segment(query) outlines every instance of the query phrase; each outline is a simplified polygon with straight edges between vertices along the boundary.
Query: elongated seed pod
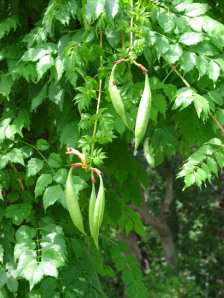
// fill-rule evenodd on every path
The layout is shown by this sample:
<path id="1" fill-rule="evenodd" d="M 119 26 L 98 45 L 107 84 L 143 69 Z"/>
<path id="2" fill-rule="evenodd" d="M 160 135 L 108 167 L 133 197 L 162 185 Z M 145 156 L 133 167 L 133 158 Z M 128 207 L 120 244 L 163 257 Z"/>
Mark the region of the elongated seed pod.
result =
<path id="1" fill-rule="evenodd" d="M 146 72 L 145 73 L 145 85 L 141 100 L 139 105 L 136 122 L 135 129 L 135 149 L 136 151 L 146 131 L 148 124 L 151 106 L 151 91 L 148 76 Z"/>
<path id="2" fill-rule="evenodd" d="M 98 243 L 99 230 L 102 223 L 104 213 L 105 203 L 105 197 L 103 180 L 101 175 L 99 175 L 100 181 L 100 186 L 98 192 L 94 210 L 93 221 L 93 231 L 94 229 L 93 235 L 94 235 L 93 239 L 97 248 L 99 248 Z"/>
<path id="3" fill-rule="evenodd" d="M 149 141 L 147 138 L 146 139 L 143 145 L 143 149 L 144 155 L 146 159 L 147 163 L 148 161 L 149 166 L 153 168 L 155 164 L 155 161 L 153 155 L 153 150 L 154 149 L 150 148 Z"/>
<path id="4" fill-rule="evenodd" d="M 90 233 L 93 239 L 95 238 L 95 232 L 93 224 L 93 219 L 95 207 L 96 201 L 95 185 L 93 182 L 92 186 L 92 190 L 89 203 L 89 223 Z"/>
<path id="5" fill-rule="evenodd" d="M 116 69 L 117 64 L 115 64 L 112 69 L 111 74 L 109 80 L 109 92 L 113 106 L 115 110 L 122 120 L 127 127 L 129 128 L 129 127 L 126 120 L 124 106 L 120 93 L 116 85 L 114 77 L 115 67 Z"/>
<path id="6" fill-rule="evenodd" d="M 67 179 L 66 184 L 65 190 L 66 192 L 66 201 L 69 213 L 72 220 L 75 226 L 79 229 L 82 234 L 86 235 L 84 228 L 82 216 L 80 209 L 80 208 L 77 195 L 76 194 L 72 178 L 72 172 L 73 168 L 70 168 Z"/>

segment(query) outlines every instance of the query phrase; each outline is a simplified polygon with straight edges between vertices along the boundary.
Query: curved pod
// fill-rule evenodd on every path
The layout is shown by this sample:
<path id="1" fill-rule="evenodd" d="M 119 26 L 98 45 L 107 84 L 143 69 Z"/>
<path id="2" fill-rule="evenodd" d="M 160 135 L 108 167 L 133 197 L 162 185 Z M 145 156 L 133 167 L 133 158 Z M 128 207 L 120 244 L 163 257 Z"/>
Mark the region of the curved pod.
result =
<path id="1" fill-rule="evenodd" d="M 148 124 L 150 114 L 151 104 L 151 91 L 148 76 L 146 72 L 145 74 L 145 85 L 141 100 L 139 105 L 136 122 L 135 129 L 135 149 L 136 151 L 146 131 Z"/>
<path id="2" fill-rule="evenodd" d="M 112 69 L 111 74 L 109 80 L 109 92 L 113 106 L 115 110 L 122 120 L 127 127 L 129 128 L 129 127 L 126 120 L 124 106 L 120 93 L 116 85 L 114 77 L 115 67 L 116 69 L 117 64 L 115 64 Z"/>
<path id="3" fill-rule="evenodd" d="M 95 238 L 95 234 L 96 234 L 94 229 L 93 220 L 94 213 L 96 201 L 95 185 L 93 182 L 92 187 L 92 188 L 89 204 L 89 223 L 90 233 L 93 239 Z"/>
<path id="4" fill-rule="evenodd" d="M 99 230 L 103 220 L 105 204 L 105 196 L 103 180 L 101 175 L 99 175 L 100 181 L 100 185 L 97 196 L 94 210 L 93 221 L 94 236 L 93 239 L 97 248 L 99 248 L 98 246 L 98 242 Z"/>
<path id="5" fill-rule="evenodd" d="M 72 220 L 74 224 L 79 230 L 82 234 L 86 235 L 84 228 L 82 216 L 79 204 L 77 195 L 76 194 L 72 178 L 72 172 L 73 168 L 70 168 L 67 179 L 66 184 L 65 190 L 66 194 L 66 201 L 69 213 Z"/>

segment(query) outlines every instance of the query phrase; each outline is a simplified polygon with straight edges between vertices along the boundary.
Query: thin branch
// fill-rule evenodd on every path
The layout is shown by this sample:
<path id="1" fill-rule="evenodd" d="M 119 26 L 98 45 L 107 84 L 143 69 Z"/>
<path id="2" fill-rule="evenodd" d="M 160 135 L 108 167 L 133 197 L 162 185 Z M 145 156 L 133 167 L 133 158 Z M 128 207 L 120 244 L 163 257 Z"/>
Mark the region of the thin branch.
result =
<path id="1" fill-rule="evenodd" d="M 99 82 L 99 87 L 97 103 L 96 115 L 100 114 L 99 113 L 100 104 L 101 100 L 102 88 L 102 79 L 100 79 Z M 98 119 L 96 119 L 94 125 L 93 135 L 92 138 L 94 139 L 96 134 Z M 100 47 L 102 50 L 102 31 L 100 31 Z M 102 64 L 103 58 L 104 57 L 100 56 L 100 67 L 102 67 Z M 94 143 L 92 143 L 91 154 L 93 154 L 94 147 Z"/>
<path id="2" fill-rule="evenodd" d="M 25 187 L 24 186 L 21 178 L 17 178 L 17 180 L 20 185 L 21 190 L 24 191 L 25 189 Z M 18 171 L 14 165 L 10 162 L 9 163 L 9 164 L 14 171 L 15 172 L 19 173 L 18 172 Z"/>
<path id="3" fill-rule="evenodd" d="M 130 39 L 131 49 L 133 46 L 133 34 L 132 30 L 133 26 L 133 14 L 131 15 L 130 26 Z M 133 13 L 133 0 L 131 0 L 131 13 Z"/>
<path id="4" fill-rule="evenodd" d="M 214 120 L 221 130 L 224 135 L 224 129 L 215 117 L 210 111 L 210 115 L 212 118 Z"/>
<path id="5" fill-rule="evenodd" d="M 178 71 L 171 63 L 170 65 L 171 69 L 176 73 L 188 88 L 192 87 L 190 85 L 183 77 Z M 209 113 L 211 117 L 215 122 L 221 130 L 224 135 L 224 129 L 212 113 L 211 112 Z M 162 57 L 167 63 L 168 61 L 163 55 Z"/>
<path id="6" fill-rule="evenodd" d="M 177 74 L 184 83 L 186 86 L 190 88 L 191 86 L 190 85 L 183 77 L 171 63 L 170 65 L 171 69 Z M 168 61 L 163 55 L 162 57 L 167 63 Z"/>

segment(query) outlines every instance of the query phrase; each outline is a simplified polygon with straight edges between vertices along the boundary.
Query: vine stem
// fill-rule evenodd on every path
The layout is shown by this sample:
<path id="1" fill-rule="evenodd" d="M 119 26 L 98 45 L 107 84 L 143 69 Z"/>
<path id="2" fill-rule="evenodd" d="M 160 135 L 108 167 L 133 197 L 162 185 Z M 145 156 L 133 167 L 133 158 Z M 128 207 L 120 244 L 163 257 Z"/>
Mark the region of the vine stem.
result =
<path id="1" fill-rule="evenodd" d="M 176 68 L 171 63 L 170 65 L 171 69 L 176 73 L 188 88 L 191 88 L 190 84 L 186 81 Z M 212 113 L 210 112 L 209 114 L 211 117 L 221 130 L 224 135 L 224 129 Z M 162 57 L 167 63 L 168 61 L 163 55 Z"/>
<path id="2" fill-rule="evenodd" d="M 130 39 L 131 49 L 133 46 L 133 34 L 132 30 L 133 26 L 133 14 L 131 15 L 130 26 L 130 30 L 131 28 L 130 33 Z M 133 0 L 131 0 L 131 4 L 130 2 L 131 8 L 131 13 L 133 13 Z"/>
<path id="3" fill-rule="evenodd" d="M 20 140 L 18 140 L 18 141 L 31 147 L 36 150 L 43 159 L 47 164 L 51 170 L 54 175 L 55 173 L 53 169 L 49 164 L 47 160 L 44 156 L 35 146 L 28 143 L 24 141 Z"/>
<path id="4" fill-rule="evenodd" d="M 98 97 L 97 102 L 96 115 L 100 114 L 99 113 L 100 104 L 101 100 L 102 88 L 102 79 L 99 80 L 99 84 Z M 93 139 L 95 138 L 96 134 L 98 119 L 96 119 L 94 124 L 94 128 L 92 137 Z M 102 50 L 102 32 L 100 29 L 100 47 Z M 103 58 L 104 57 L 100 56 L 100 67 L 102 67 L 102 64 Z M 94 147 L 94 143 L 92 143 L 91 154 L 93 154 Z"/>
<path id="5" fill-rule="evenodd" d="M 25 189 L 25 187 L 24 186 L 21 178 L 17 178 L 17 180 L 20 185 L 21 190 L 24 191 Z M 9 162 L 9 164 L 14 171 L 17 172 L 18 172 L 18 171 L 15 166 L 14 166 L 12 162 Z"/>

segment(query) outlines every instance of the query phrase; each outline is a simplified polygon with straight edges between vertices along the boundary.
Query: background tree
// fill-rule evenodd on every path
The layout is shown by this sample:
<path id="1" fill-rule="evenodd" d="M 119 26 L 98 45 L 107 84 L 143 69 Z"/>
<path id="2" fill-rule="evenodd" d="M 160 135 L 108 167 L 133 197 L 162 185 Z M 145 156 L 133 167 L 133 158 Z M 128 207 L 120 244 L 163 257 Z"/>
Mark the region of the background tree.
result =
<path id="1" fill-rule="evenodd" d="M 223 6 L 222 1 L 201 1 L 194 3 L 190 0 L 133 1 L 129 0 L 62 0 L 40 1 L 0 0 L 1 9 L 0 16 L 0 169 L 0 223 L 1 231 L 0 258 L 0 292 L 3 297 L 17 296 L 22 297 L 120 297 L 125 293 L 128 297 L 169 296 L 205 297 L 209 295 L 222 297 L 222 267 L 218 267 L 223 261 L 221 252 L 223 247 L 222 216 L 215 208 L 215 199 L 221 200 L 222 185 L 214 176 L 220 177 L 224 161 L 223 128 L 224 122 L 223 95 L 224 45 Z M 88 220 L 88 207 L 91 190 L 90 170 L 94 167 L 102 170 L 106 196 L 105 213 L 99 241 L 99 251 L 89 235 Z M 65 154 L 67 148 L 76 148 L 85 155 L 87 164 L 74 170 L 74 184 L 78 196 L 87 236 L 83 236 L 74 226 L 67 210 L 64 188 L 70 165 L 81 161 L 78 157 Z M 146 67 L 152 94 L 150 117 L 146 132 L 138 151 L 134 151 L 134 130 L 139 103 L 144 87 L 144 74 Z M 143 237 L 149 261 L 148 272 L 141 271 L 127 244 L 119 238 L 120 232 L 138 234 L 136 249 L 142 254 Z M 116 61 L 124 61 L 116 66 L 115 79 L 123 101 L 127 126 L 113 108 L 108 88 L 109 76 Z M 164 254 L 167 262 L 176 264 L 174 272 L 162 263 Z M 154 233 L 148 225 L 153 226 L 158 231 Z M 208 183 L 209 190 L 202 189 Z M 181 192 L 194 184 L 192 188 Z"/>

